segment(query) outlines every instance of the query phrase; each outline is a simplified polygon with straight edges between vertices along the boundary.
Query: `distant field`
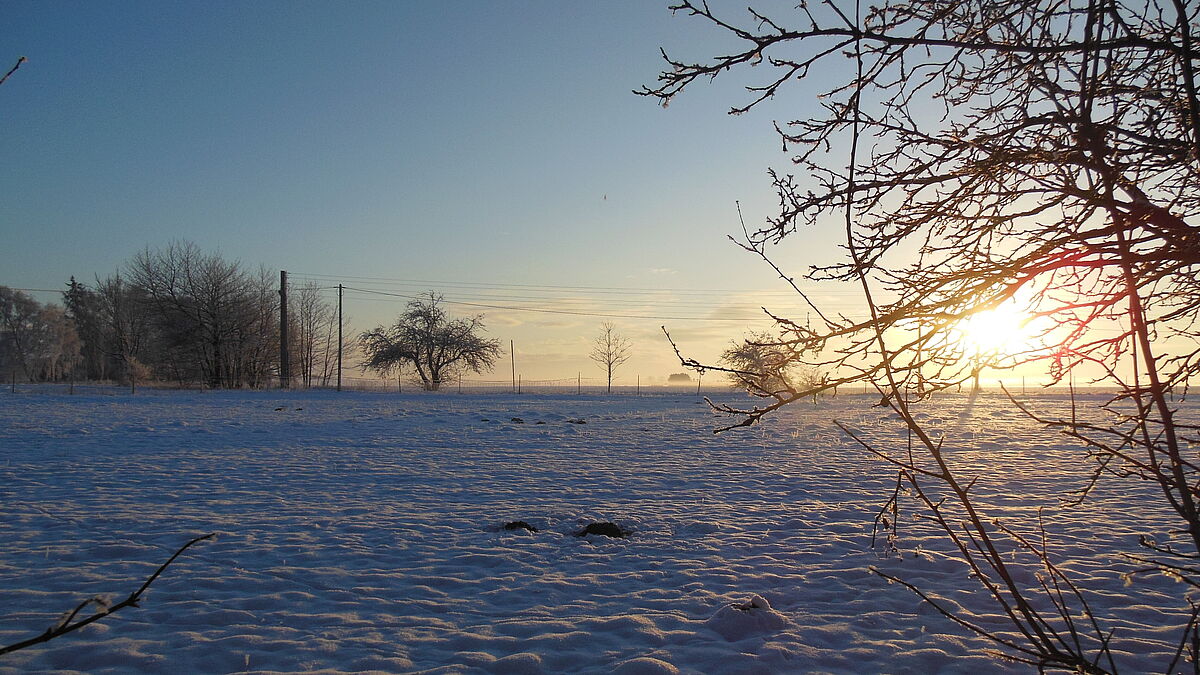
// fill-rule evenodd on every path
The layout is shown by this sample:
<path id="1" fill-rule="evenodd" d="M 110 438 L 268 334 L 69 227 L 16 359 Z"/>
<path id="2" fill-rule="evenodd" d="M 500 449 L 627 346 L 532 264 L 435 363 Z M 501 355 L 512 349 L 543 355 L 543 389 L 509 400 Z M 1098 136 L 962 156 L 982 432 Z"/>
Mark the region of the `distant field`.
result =
<path id="1" fill-rule="evenodd" d="M 70 636 L 0 658 L 0 672 L 460 672 L 547 673 L 1024 672 L 981 653 L 986 644 L 867 570 L 876 565 L 977 613 L 990 628 L 1004 627 L 959 563 L 935 555 L 946 547 L 921 523 L 902 515 L 902 558 L 882 557 L 870 548 L 871 521 L 895 477 L 831 426 L 837 418 L 887 444 L 905 444 L 903 428 L 863 396 L 846 396 L 788 409 L 761 427 L 714 435 L 721 422 L 696 396 L 678 392 L 636 396 L 394 394 L 353 392 L 224 392 L 80 390 L 76 393 L 0 394 L 0 644 L 38 634 L 89 594 L 125 595 L 190 536 L 217 530 L 220 539 L 194 546 L 155 585 L 144 603 Z M 962 471 L 983 473 L 975 493 L 988 514 L 1026 530 L 1042 505 L 1056 557 L 1076 574 L 1103 616 L 1120 610 L 1129 622 L 1116 624 L 1119 655 L 1132 672 L 1167 662 L 1179 617 L 1156 610 L 1183 606 L 1183 588 L 1157 578 L 1125 588 L 1115 552 L 1136 548 L 1136 535 L 1169 527 L 1148 486 L 1115 483 L 1100 489 L 1088 510 L 1058 511 L 1056 495 L 1082 485 L 1089 468 L 1078 449 L 1026 422 L 996 396 L 946 396 L 920 408 L 921 419 L 943 433 Z M 632 533 L 627 539 L 572 535 L 592 521 L 611 521 Z M 1064 399 L 1039 396 L 1034 405 L 1065 411 Z M 733 609 L 759 595 L 771 608 Z M 518 519 L 541 531 L 501 529 Z"/>

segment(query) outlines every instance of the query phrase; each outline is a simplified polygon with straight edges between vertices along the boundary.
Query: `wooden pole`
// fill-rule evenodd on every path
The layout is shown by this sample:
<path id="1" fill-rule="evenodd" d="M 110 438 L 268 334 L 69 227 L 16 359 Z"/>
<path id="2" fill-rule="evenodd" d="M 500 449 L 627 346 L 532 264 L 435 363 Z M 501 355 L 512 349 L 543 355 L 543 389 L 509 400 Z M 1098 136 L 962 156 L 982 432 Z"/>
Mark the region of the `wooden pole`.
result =
<path id="1" fill-rule="evenodd" d="M 517 382 L 517 376 L 515 370 L 515 349 L 513 340 L 510 339 L 510 359 L 512 368 L 513 388 L 516 392 L 518 387 Z"/>
<path id="2" fill-rule="evenodd" d="M 517 393 L 520 394 L 522 393 L 521 384 L 521 377 L 519 374 L 518 377 L 517 383 L 518 383 L 517 389 Z"/>
<path id="3" fill-rule="evenodd" d="M 923 382 L 922 374 L 921 351 L 923 346 L 921 329 L 918 325 L 917 332 L 916 354 L 915 365 L 916 363 L 917 393 L 922 394 L 924 385 Z"/>
<path id="4" fill-rule="evenodd" d="M 338 336 L 337 367 L 337 391 L 342 391 L 343 347 L 343 284 L 338 284 Z"/>
<path id="5" fill-rule="evenodd" d="M 1071 402 L 1071 422 L 1073 428 L 1076 424 L 1076 405 L 1074 381 L 1073 373 L 1071 373 L 1069 377 L 1069 386 Z"/>
<path id="6" fill-rule="evenodd" d="M 637 380 L 636 395 L 640 396 L 640 373 L 637 377 Z"/>
<path id="7" fill-rule="evenodd" d="M 281 269 L 280 276 L 280 372 L 280 388 L 286 390 L 289 386 L 290 374 L 288 322 L 287 272 Z"/>
<path id="8" fill-rule="evenodd" d="M 581 394 L 581 372 L 577 372 L 577 395 Z"/>
<path id="9" fill-rule="evenodd" d="M 701 390 L 701 386 L 702 376 L 703 375 L 702 371 L 698 371 L 697 386 L 697 395 L 700 395 Z"/>

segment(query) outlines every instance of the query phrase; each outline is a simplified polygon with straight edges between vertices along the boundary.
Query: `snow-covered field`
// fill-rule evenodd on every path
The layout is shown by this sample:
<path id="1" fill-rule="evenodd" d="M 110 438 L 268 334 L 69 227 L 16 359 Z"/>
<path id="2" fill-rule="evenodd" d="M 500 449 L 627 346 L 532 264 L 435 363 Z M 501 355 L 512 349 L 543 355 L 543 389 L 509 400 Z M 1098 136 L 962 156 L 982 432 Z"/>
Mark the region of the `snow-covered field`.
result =
<path id="1" fill-rule="evenodd" d="M 694 396 L 498 395 L 147 391 L 136 395 L 0 395 L 0 645 L 35 635 L 88 595 L 125 596 L 189 537 L 215 530 L 220 538 L 193 546 L 156 582 L 143 603 L 69 636 L 0 658 L 0 672 L 430 672 L 563 673 L 1022 672 L 1027 669 L 983 656 L 985 643 L 941 616 L 907 590 L 869 573 L 871 565 L 898 575 L 977 613 L 985 626 L 1004 627 L 959 563 L 913 552 L 945 549 L 923 524 L 906 517 L 900 533 L 904 557 L 882 557 L 870 547 L 871 523 L 895 476 L 831 426 L 837 418 L 883 442 L 904 444 L 903 428 L 862 396 L 793 407 L 758 428 L 713 435 L 722 421 Z M 1183 588 L 1158 578 L 1123 586 L 1116 551 L 1136 549 L 1136 535 L 1169 526 L 1149 486 L 1112 483 L 1083 509 L 1059 511 L 1055 495 L 1083 484 L 1088 467 L 1079 450 L 1023 420 L 997 397 L 947 397 L 920 408 L 927 424 L 944 432 L 962 471 L 984 473 L 975 491 L 988 514 L 1027 529 L 1042 505 L 1056 558 L 1076 575 L 1102 614 L 1117 614 L 1118 655 L 1132 672 L 1165 668 L 1183 600 Z M 572 535 L 591 521 L 612 521 L 633 533 L 628 539 Z M 1045 411 L 1064 408 L 1064 400 L 1046 397 L 1032 403 Z M 525 520 L 541 531 L 502 530 L 513 520 Z"/>

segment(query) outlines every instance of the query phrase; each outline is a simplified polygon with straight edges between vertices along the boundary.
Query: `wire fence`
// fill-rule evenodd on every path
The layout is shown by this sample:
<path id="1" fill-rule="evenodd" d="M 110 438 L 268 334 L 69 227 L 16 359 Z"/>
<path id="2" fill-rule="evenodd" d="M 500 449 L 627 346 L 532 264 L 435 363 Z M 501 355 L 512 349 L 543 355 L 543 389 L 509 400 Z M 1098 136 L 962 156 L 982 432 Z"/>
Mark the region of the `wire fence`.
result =
<path id="1" fill-rule="evenodd" d="M 656 392 L 704 394 L 731 390 L 723 380 L 698 381 L 666 384 L 661 381 L 654 383 L 638 380 L 614 379 L 611 386 L 602 378 L 577 377 L 545 379 L 527 379 L 519 375 L 515 380 L 451 379 L 442 382 L 437 391 L 428 391 L 420 381 L 409 377 L 400 378 L 342 377 L 341 390 L 367 392 L 492 394 L 505 393 L 556 393 L 631 395 Z M 0 386 L 0 393 L 72 394 L 79 393 L 110 394 L 179 390 L 207 390 L 212 389 L 200 382 L 152 381 L 139 382 L 134 388 L 116 381 L 83 381 L 35 382 L 20 380 L 11 380 Z M 291 378 L 286 388 L 293 391 L 316 390 L 338 390 L 337 378 L 313 377 L 308 383 L 299 377 Z M 256 387 L 245 387 L 252 390 L 283 390 L 279 377 L 269 377 Z"/>
<path id="2" fill-rule="evenodd" d="M 519 375 L 516 380 L 453 379 L 443 382 L 437 391 L 427 391 L 420 382 L 411 379 L 342 377 L 342 390 L 352 392 L 390 392 L 404 394 L 442 395 L 447 394 L 542 394 L 594 396 L 629 396 L 667 394 L 706 396 L 735 392 L 725 380 L 715 377 L 689 382 L 646 382 L 624 379 L 614 381 L 610 388 L 604 378 L 585 378 L 525 379 Z M 136 389 L 114 381 L 60 382 L 39 382 L 11 381 L 0 387 L 0 394 L 93 395 L 113 396 L 185 390 L 206 391 L 211 389 L 199 383 L 160 382 L 152 381 L 138 383 Z M 314 378 L 308 386 L 297 378 L 290 381 L 289 391 L 337 391 L 336 378 Z M 1015 387 L 1009 384 L 1009 392 L 1015 395 L 1066 394 L 1070 391 L 1067 385 L 1045 388 L 1039 385 L 1023 388 L 1018 381 Z M 866 384 L 842 389 L 829 395 L 880 397 L 879 393 Z M 279 378 L 269 378 L 259 387 L 246 389 L 268 391 L 281 389 Z M 1076 393 L 1084 396 L 1106 394 L 1112 390 L 1077 386 Z M 998 385 L 983 387 L 983 393 L 1003 395 Z M 969 393 L 969 387 L 964 387 L 960 393 Z"/>
<path id="3" fill-rule="evenodd" d="M 455 393 L 470 394 L 527 393 L 636 395 L 657 392 L 704 394 L 731 390 L 723 381 L 671 383 L 616 380 L 610 386 L 604 379 L 578 377 L 543 379 L 527 379 L 519 375 L 515 380 L 453 379 L 442 381 L 436 393 Z M 353 391 L 389 391 L 401 393 L 414 393 L 427 391 L 420 382 L 413 379 L 342 377 L 342 389 Z M 317 389 L 336 389 L 336 381 L 323 381 L 308 388 Z M 301 389 L 305 387 L 294 384 L 292 388 Z M 272 384 L 278 386 L 278 380 Z"/>

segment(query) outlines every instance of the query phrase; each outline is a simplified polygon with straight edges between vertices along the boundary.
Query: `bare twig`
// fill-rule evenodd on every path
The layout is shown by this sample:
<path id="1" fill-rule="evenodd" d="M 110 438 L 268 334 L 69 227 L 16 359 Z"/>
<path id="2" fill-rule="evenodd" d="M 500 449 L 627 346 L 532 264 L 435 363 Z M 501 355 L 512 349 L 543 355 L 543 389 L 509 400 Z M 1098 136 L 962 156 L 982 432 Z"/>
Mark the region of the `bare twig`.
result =
<path id="1" fill-rule="evenodd" d="M 30 60 L 23 57 L 25 56 L 21 56 L 17 60 L 17 64 L 8 69 L 8 72 L 4 73 L 4 77 L 0 77 L 0 84 L 4 84 L 6 79 L 20 67 L 24 62 Z"/>
<path id="2" fill-rule="evenodd" d="M 19 650 L 57 638 L 100 620 L 122 609 L 132 606 L 136 607 L 149 586 L 187 549 L 198 542 L 213 538 L 216 532 L 193 538 L 181 547 L 134 591 L 121 602 L 110 605 L 103 599 L 98 597 L 89 598 L 78 605 L 60 621 L 38 636 L 0 648 L 0 655 Z M 76 616 L 93 603 L 99 609 L 85 618 L 75 621 Z"/>

